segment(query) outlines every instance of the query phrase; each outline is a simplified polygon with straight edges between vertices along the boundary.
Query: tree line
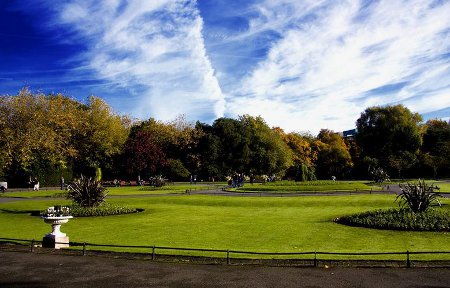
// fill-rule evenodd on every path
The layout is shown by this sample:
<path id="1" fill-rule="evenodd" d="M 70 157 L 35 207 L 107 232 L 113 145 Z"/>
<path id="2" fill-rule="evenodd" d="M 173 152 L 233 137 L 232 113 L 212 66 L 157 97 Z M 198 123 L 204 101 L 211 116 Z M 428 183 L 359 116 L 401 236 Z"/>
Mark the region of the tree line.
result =
<path id="1" fill-rule="evenodd" d="M 344 138 L 341 134 L 323 128 L 317 136 L 303 133 L 287 132 L 278 127 L 269 127 L 263 118 L 244 115 L 237 119 L 219 118 L 211 124 L 199 122 L 191 123 L 181 117 L 169 122 L 162 122 L 152 118 L 143 121 L 116 114 L 107 103 L 98 97 L 92 96 L 84 103 L 60 94 L 33 93 L 24 87 L 16 96 L 0 96 L 0 180 L 8 181 L 10 186 L 24 186 L 32 178 L 36 178 L 44 185 L 56 185 L 61 177 L 69 180 L 82 174 L 87 175 L 102 174 L 103 179 L 137 180 L 157 175 L 163 175 L 173 181 L 188 180 L 190 175 L 196 175 L 199 181 L 222 180 L 235 173 L 243 173 L 257 178 L 265 175 L 304 181 L 318 179 L 330 179 L 333 175 L 339 179 L 369 179 L 373 170 L 382 169 L 393 178 L 414 177 L 448 177 L 450 173 L 450 124 L 441 120 L 430 120 L 423 124 L 422 116 L 401 105 L 367 108 L 356 121 L 356 136 Z"/>

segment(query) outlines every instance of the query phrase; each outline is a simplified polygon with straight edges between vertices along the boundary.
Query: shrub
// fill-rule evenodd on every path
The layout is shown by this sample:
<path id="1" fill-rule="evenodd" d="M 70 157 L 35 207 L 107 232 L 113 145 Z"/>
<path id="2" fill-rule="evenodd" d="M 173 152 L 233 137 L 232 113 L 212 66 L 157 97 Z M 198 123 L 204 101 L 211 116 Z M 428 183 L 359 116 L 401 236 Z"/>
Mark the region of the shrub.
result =
<path id="1" fill-rule="evenodd" d="M 150 177 L 149 179 L 150 183 L 151 186 L 156 187 L 162 187 L 166 185 L 166 181 L 168 180 L 161 175 L 157 175 L 159 176 Z"/>
<path id="2" fill-rule="evenodd" d="M 450 231 L 450 216 L 447 211 L 440 209 L 429 209 L 428 211 L 420 213 L 414 213 L 407 209 L 390 209 L 388 210 L 378 210 L 361 213 L 335 219 L 335 222 L 352 226 L 359 226 L 373 228 L 395 230 L 429 231 Z"/>
<path id="3" fill-rule="evenodd" d="M 440 200 L 439 202 L 438 197 L 443 197 L 438 193 L 434 192 L 434 189 L 437 189 L 437 187 L 427 185 L 424 180 L 419 180 L 418 184 L 412 184 L 408 183 L 405 185 L 400 183 L 400 186 L 402 193 L 398 195 L 395 201 L 399 200 L 400 198 L 402 202 L 398 204 L 404 208 L 409 208 L 412 212 L 417 213 L 423 212 L 427 210 L 432 203 L 436 202 L 441 205 Z"/>
<path id="4" fill-rule="evenodd" d="M 106 189 L 102 186 L 100 181 L 81 175 L 81 177 L 73 181 L 67 188 L 68 191 L 67 198 L 72 200 L 80 206 L 85 207 L 96 207 L 103 203 L 107 194 Z"/>
<path id="5" fill-rule="evenodd" d="M 140 209 L 124 207 L 104 203 L 99 206 L 95 207 L 85 207 L 77 205 L 74 205 L 70 207 L 72 215 L 76 217 L 86 217 L 105 216 L 125 214 L 140 212 Z"/>
<path id="6" fill-rule="evenodd" d="M 370 169 L 369 173 L 370 173 L 375 183 L 379 183 L 388 182 L 390 181 L 389 175 L 380 167 L 376 168 L 374 168 Z"/>

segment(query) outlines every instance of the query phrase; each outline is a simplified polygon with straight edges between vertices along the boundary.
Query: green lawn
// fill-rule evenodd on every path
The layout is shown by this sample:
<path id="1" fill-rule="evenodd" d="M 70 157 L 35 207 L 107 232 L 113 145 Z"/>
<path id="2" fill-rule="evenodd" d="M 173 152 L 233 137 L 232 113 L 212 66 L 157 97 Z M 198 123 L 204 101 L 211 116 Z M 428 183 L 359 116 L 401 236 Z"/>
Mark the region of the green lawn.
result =
<path id="1" fill-rule="evenodd" d="M 147 186 L 135 186 L 115 187 L 111 187 L 107 189 L 108 195 L 114 196 L 137 195 L 146 195 L 153 194 L 151 195 L 168 194 L 182 194 L 186 192 L 186 190 L 200 190 L 217 189 L 218 185 L 206 184 L 202 184 L 192 185 L 183 183 L 179 183 L 174 185 L 167 185 L 163 187 L 158 188 Z M 39 191 L 22 191 L 8 192 L 2 195 L 5 197 L 30 198 L 51 197 L 55 197 L 64 198 L 64 191 L 58 190 L 41 190 Z"/>
<path id="2" fill-rule="evenodd" d="M 276 182 L 272 182 L 260 184 L 253 184 L 253 185 L 246 183 L 243 187 L 233 190 L 240 192 L 274 192 L 279 193 L 302 192 L 319 192 L 342 191 L 353 191 L 370 190 L 374 188 L 368 185 L 368 181 L 309 181 L 305 182 L 285 181 L 278 181 Z"/>
<path id="3" fill-rule="evenodd" d="M 60 190 L 45 190 L 35 191 L 31 190 L 29 191 L 21 191 L 7 192 L 3 194 L 0 194 L 0 197 L 5 197 L 24 198 L 32 198 L 51 197 L 64 198 L 64 191 Z"/>
<path id="4" fill-rule="evenodd" d="M 391 195 L 320 196 L 308 197 L 234 197 L 191 195 L 182 195 L 175 197 L 166 197 L 116 198 L 107 200 L 109 203 L 145 209 L 143 213 L 114 216 L 72 219 L 68 224 L 63 225 L 62 230 L 70 236 L 71 241 L 106 244 L 143 245 L 241 250 L 265 252 L 289 252 L 312 251 L 355 252 L 424 251 L 436 250 L 450 251 L 449 233 L 425 232 L 402 232 L 343 226 L 332 221 L 336 217 L 374 209 L 396 207 L 395 196 Z M 30 216 L 28 211 L 39 210 L 58 203 L 67 203 L 65 199 L 57 200 L 44 199 L 35 201 L 22 201 L 0 204 L 0 237 L 7 238 L 40 239 L 50 230 L 50 226 L 37 217 Z M 449 256 L 423 255 L 412 259 L 449 259 Z M 445 208 L 450 213 L 450 200 L 444 198 Z M 396 257 L 389 255 L 389 260 Z"/>
<path id="5" fill-rule="evenodd" d="M 437 186 L 440 188 L 439 192 L 444 193 L 450 193 L 450 182 L 443 181 L 437 180 L 425 180 L 426 184 L 430 185 Z M 395 184 L 404 183 L 402 184 L 411 183 L 417 183 L 418 181 L 418 179 L 414 179 L 416 180 L 401 181 L 403 182 L 397 181 L 399 182 L 395 182 Z M 392 183 L 385 183 L 388 185 L 392 185 Z"/>
<path id="6" fill-rule="evenodd" d="M 434 182 L 430 183 L 432 184 L 439 187 L 440 189 L 439 191 L 442 193 L 450 193 L 450 182 Z"/>

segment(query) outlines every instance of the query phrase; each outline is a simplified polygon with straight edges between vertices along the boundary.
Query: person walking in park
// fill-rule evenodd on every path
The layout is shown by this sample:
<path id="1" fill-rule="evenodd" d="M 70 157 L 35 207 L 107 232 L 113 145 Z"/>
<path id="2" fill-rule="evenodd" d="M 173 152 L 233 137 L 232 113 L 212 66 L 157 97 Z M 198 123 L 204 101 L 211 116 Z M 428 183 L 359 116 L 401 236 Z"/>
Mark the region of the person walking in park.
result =
<path id="1" fill-rule="evenodd" d="M 39 188 L 40 184 L 36 177 L 35 177 L 33 181 L 32 182 L 33 187 L 33 191 L 39 191 Z"/>

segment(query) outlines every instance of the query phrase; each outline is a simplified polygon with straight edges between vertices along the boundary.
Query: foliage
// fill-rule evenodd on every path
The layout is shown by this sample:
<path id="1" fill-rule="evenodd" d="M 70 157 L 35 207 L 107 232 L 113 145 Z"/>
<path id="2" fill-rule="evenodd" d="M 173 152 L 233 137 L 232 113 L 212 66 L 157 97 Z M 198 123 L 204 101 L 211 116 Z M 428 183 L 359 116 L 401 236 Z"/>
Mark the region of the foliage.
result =
<path id="1" fill-rule="evenodd" d="M 316 180 L 315 172 L 315 168 L 312 166 L 308 167 L 308 166 L 304 164 L 300 164 L 299 167 L 294 167 L 296 166 L 292 167 L 297 170 L 295 176 L 295 181 L 302 181 L 300 182 L 308 181 L 312 181 Z"/>
<path id="2" fill-rule="evenodd" d="M 376 168 L 371 168 L 370 171 L 369 171 L 375 183 L 382 183 L 388 181 L 390 181 L 389 175 L 380 167 Z"/>
<path id="3" fill-rule="evenodd" d="M 161 175 L 157 175 L 149 178 L 150 184 L 151 186 L 156 187 L 162 187 L 166 185 L 166 181 L 168 180 Z"/>
<path id="4" fill-rule="evenodd" d="M 150 173 L 154 173 L 166 166 L 169 163 L 165 153 L 155 137 L 150 131 L 141 130 L 134 133 L 132 132 L 126 144 L 125 153 L 124 153 L 129 173 L 139 174 L 147 177 Z"/>
<path id="5" fill-rule="evenodd" d="M 190 173 L 179 159 L 169 159 L 166 171 L 166 173 L 172 181 L 177 180 L 185 180 L 189 178 Z"/>
<path id="6" fill-rule="evenodd" d="M 70 208 L 73 216 L 78 217 L 88 217 L 103 216 L 118 215 L 125 214 L 134 213 L 138 212 L 138 209 L 134 208 L 123 207 L 121 206 L 109 204 L 105 202 L 100 205 L 95 207 L 88 207 L 76 205 L 72 205 Z"/>
<path id="7" fill-rule="evenodd" d="M 430 120 L 425 123 L 426 131 L 423 136 L 423 145 L 421 149 L 423 154 L 423 163 L 433 169 L 433 177 L 436 178 L 438 174 L 438 170 L 442 170 L 443 173 L 450 166 L 450 124 L 444 121 L 440 120 Z"/>
<path id="8" fill-rule="evenodd" d="M 349 150 L 342 137 L 338 134 L 326 129 L 322 129 L 318 136 L 319 143 L 317 144 L 318 146 L 317 173 L 323 178 L 328 179 L 332 176 L 336 176 L 340 178 L 344 177 L 349 173 L 351 168 L 352 168 L 353 164 Z"/>
<path id="9" fill-rule="evenodd" d="M 72 216 L 70 209 L 70 207 L 63 206 L 59 205 L 55 205 L 55 206 L 48 207 L 46 210 L 41 212 L 40 215 L 43 217 L 57 217 Z"/>
<path id="10" fill-rule="evenodd" d="M 101 181 L 102 179 L 102 171 L 100 167 L 98 167 L 96 168 L 95 179 L 97 181 Z"/>
<path id="11" fill-rule="evenodd" d="M 172 179 L 185 179 L 189 174 L 197 175 L 197 179 L 222 179 L 234 173 L 243 173 L 247 175 L 274 175 L 298 180 L 329 179 L 333 175 L 339 178 L 367 178 L 367 168 L 381 167 L 391 175 L 412 176 L 411 172 L 423 175 L 445 176 L 450 174 L 450 126 L 446 121 L 432 120 L 420 126 L 421 116 L 400 105 L 366 108 L 357 122 L 358 130 L 355 141 L 343 138 L 337 133 L 323 129 L 317 137 L 294 132 L 286 133 L 280 128 L 272 128 L 260 117 L 244 115 L 237 119 L 219 118 L 211 125 L 198 122 L 194 124 L 186 121 L 183 116 L 169 122 L 162 122 L 151 118 L 145 121 L 132 121 L 127 117 L 116 114 L 107 103 L 98 97 L 92 96 L 82 103 L 61 94 L 49 94 L 35 93 L 24 87 L 16 96 L 3 95 L 0 99 L 0 179 L 8 182 L 11 187 L 24 187 L 30 178 L 37 178 L 42 186 L 58 185 L 61 175 L 69 182 L 74 175 L 98 176 L 101 168 L 103 179 L 135 179 L 139 175 L 144 179 L 160 173 L 168 176 Z M 423 138 L 423 146 L 418 151 Z"/>
<path id="12" fill-rule="evenodd" d="M 219 176 L 223 178 L 234 173 L 259 174 L 277 174 L 282 175 L 288 167 L 292 165 L 292 156 L 290 150 L 280 137 L 279 134 L 268 126 L 261 117 L 255 117 L 244 115 L 237 120 L 228 118 L 220 118 L 215 121 L 212 126 L 205 124 L 197 123 L 197 127 L 203 131 L 203 135 L 200 140 L 199 147 L 205 149 L 200 155 L 200 167 L 205 173 L 218 173 L 206 176 Z"/>
<path id="13" fill-rule="evenodd" d="M 127 117 L 116 115 L 108 104 L 98 97 L 92 96 L 88 98 L 88 104 L 84 106 L 84 115 L 82 115 L 85 122 L 82 126 L 77 136 L 78 152 L 77 162 L 84 164 L 78 168 L 82 172 L 88 168 L 94 169 L 98 167 L 102 167 L 111 168 L 110 165 L 114 156 L 120 154 L 123 146 L 128 136 L 130 121 Z"/>
<path id="14" fill-rule="evenodd" d="M 286 134 L 281 128 L 277 127 L 273 129 L 281 138 L 290 150 L 293 164 L 288 170 L 286 174 L 287 178 L 295 178 L 296 181 L 310 181 L 316 179 L 315 170 L 314 166 L 317 160 L 318 151 L 311 136 L 303 135 L 294 132 Z"/>
<path id="15" fill-rule="evenodd" d="M 106 195 L 107 195 L 106 190 L 101 184 L 101 181 L 96 180 L 92 178 L 81 175 L 80 178 L 74 180 L 67 188 L 67 198 L 78 204 L 79 206 L 86 207 L 96 207 L 105 201 Z"/>
<path id="16" fill-rule="evenodd" d="M 394 155 L 390 155 L 388 158 L 388 162 L 390 166 L 398 172 L 398 177 L 400 180 L 402 176 L 401 172 L 410 168 L 417 162 L 417 158 L 416 155 L 410 152 L 406 151 L 401 151 Z"/>
<path id="17" fill-rule="evenodd" d="M 319 192 L 342 191 L 352 191 L 354 192 L 364 190 L 371 190 L 371 187 L 366 184 L 362 182 L 338 181 L 333 181 L 308 181 L 302 182 L 286 181 L 268 182 L 261 185 L 247 185 L 243 187 L 238 189 L 238 191 L 247 192 L 267 192 L 280 193 L 303 192 Z"/>
<path id="18" fill-rule="evenodd" d="M 94 174 L 93 167 L 111 167 L 115 165 L 113 158 L 121 152 L 123 143 L 127 137 L 130 122 L 127 118 L 116 115 L 105 102 L 96 97 L 91 97 L 86 105 L 60 94 L 45 95 L 41 93 L 33 94 L 29 89 L 24 88 L 15 96 L 0 96 L 0 155 L 2 163 L 1 169 L 10 184 L 16 186 L 21 186 L 28 181 L 29 177 L 37 177 L 41 184 L 50 185 L 59 184 L 59 177 L 64 176 L 68 181 L 74 170 Z"/>
<path id="19" fill-rule="evenodd" d="M 424 212 L 436 201 L 440 206 L 441 204 L 438 197 L 442 197 L 439 193 L 435 193 L 434 190 L 438 188 L 432 185 L 428 185 L 424 180 L 419 180 L 417 184 L 409 184 L 411 183 L 404 184 L 400 184 L 400 188 L 402 192 L 397 196 L 396 201 L 399 199 L 402 201 L 398 204 L 405 208 L 409 208 L 413 213 L 419 213 Z"/>
<path id="20" fill-rule="evenodd" d="M 363 156 L 374 158 L 379 161 L 378 165 L 394 169 L 398 172 L 398 169 L 404 167 L 403 159 L 395 158 L 402 154 L 409 155 L 407 156 L 416 154 L 422 143 L 422 131 L 419 125 L 423 118 L 417 113 L 413 113 L 408 109 L 402 105 L 394 105 L 396 106 L 376 107 L 367 108 L 356 122 L 357 126 L 356 142 L 360 146 Z"/>
<path id="21" fill-rule="evenodd" d="M 259 174 L 267 174 L 271 175 L 275 174 L 283 176 L 285 170 L 292 165 L 292 157 L 291 152 L 287 145 L 282 140 L 276 132 L 267 125 L 263 118 L 259 117 L 253 117 L 248 115 L 244 115 L 239 118 L 244 130 L 249 137 L 248 141 L 249 155 L 249 161 L 244 170 L 247 172 Z"/>
<path id="22" fill-rule="evenodd" d="M 378 210 L 366 212 L 338 218 L 335 221 L 342 224 L 372 228 L 395 230 L 428 231 L 450 231 L 450 215 L 447 211 L 440 209 L 431 209 L 422 213 L 414 213 L 408 209 L 389 209 L 387 210 Z"/>

